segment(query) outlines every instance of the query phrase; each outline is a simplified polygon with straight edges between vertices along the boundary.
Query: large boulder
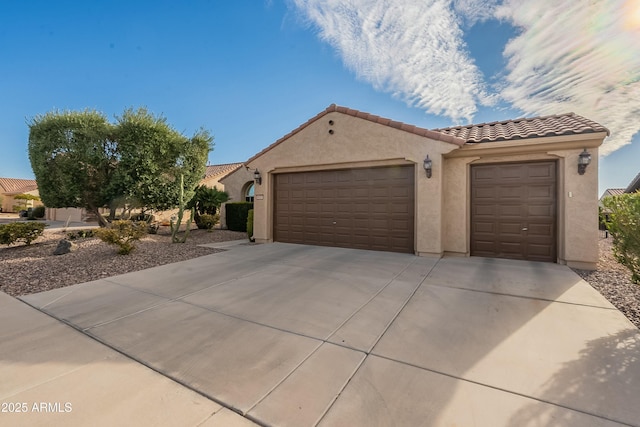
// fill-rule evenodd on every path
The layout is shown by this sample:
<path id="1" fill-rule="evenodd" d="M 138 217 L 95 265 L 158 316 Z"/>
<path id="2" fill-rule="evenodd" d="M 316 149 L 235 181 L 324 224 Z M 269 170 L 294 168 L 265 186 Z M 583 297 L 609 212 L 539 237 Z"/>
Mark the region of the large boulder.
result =
<path id="1" fill-rule="evenodd" d="M 58 242 L 58 244 L 53 254 L 56 255 L 62 255 L 76 250 L 77 249 L 77 245 L 70 241 L 66 239 L 63 239 Z"/>

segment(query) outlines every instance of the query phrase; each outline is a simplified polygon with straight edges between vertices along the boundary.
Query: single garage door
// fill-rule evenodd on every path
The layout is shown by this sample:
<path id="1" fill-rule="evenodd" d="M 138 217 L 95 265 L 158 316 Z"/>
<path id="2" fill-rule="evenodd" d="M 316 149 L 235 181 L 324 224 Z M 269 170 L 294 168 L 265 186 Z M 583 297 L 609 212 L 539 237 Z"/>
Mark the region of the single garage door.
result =
<path id="1" fill-rule="evenodd" d="M 282 242 L 414 253 L 414 166 L 406 166 L 348 169 L 279 174 L 275 175 L 274 240 Z"/>
<path id="2" fill-rule="evenodd" d="M 556 219 L 557 215 L 556 164 L 553 160 L 543 162 L 476 165 L 471 167 L 471 255 L 539 261 L 555 262 L 557 252 Z"/>

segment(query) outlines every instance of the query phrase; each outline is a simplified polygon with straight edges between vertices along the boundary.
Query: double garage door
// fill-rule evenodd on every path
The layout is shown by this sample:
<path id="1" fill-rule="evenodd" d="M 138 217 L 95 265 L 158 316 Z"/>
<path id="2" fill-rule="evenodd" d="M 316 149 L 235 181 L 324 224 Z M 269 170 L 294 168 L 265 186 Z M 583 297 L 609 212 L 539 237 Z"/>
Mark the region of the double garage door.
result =
<path id="1" fill-rule="evenodd" d="M 334 170 L 275 174 L 274 239 L 283 242 L 414 253 L 414 166 L 394 166 L 388 167 Z M 557 202 L 556 163 L 552 161 L 524 163 L 473 165 L 471 169 L 471 255 L 553 262 L 557 260 Z"/>
<path id="2" fill-rule="evenodd" d="M 557 258 L 557 204 L 556 163 L 552 161 L 543 162 L 477 165 L 471 167 L 471 255 L 480 256 L 555 262 Z"/>
<path id="3" fill-rule="evenodd" d="M 384 167 L 348 169 L 275 174 L 274 240 L 282 242 L 400 252 L 414 253 L 414 166 Z"/>

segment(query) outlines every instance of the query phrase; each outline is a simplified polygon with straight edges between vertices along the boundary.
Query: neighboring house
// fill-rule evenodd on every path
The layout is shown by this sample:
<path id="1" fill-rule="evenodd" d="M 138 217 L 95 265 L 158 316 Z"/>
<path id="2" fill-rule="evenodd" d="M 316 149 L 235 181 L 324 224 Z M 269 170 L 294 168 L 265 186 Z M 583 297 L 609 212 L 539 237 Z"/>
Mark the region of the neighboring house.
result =
<path id="1" fill-rule="evenodd" d="M 36 181 L 31 179 L 0 178 L 0 205 L 2 209 L 2 212 L 15 212 L 14 205 L 23 205 L 25 201 L 21 200 L 16 200 L 15 197 L 20 194 L 28 194 L 39 197 L 39 194 Z M 41 201 L 27 200 L 27 207 L 33 207 L 42 205 Z"/>
<path id="2" fill-rule="evenodd" d="M 573 113 L 429 130 L 339 106 L 331 106 L 245 162 L 251 173 L 259 171 L 261 183 L 255 186 L 254 238 L 261 243 L 275 241 L 403 252 L 437 256 L 452 254 L 556 262 L 579 268 L 595 268 L 598 260 L 597 195 L 598 171 L 598 149 L 609 132 L 603 126 Z M 578 167 L 579 162 L 588 163 L 586 169 Z"/>
<path id="3" fill-rule="evenodd" d="M 609 189 L 605 190 L 605 191 L 600 198 L 599 201 L 598 206 L 603 207 L 602 200 L 607 197 L 618 196 L 625 193 L 625 189 L 621 188 L 616 188 L 618 189 Z"/>
<path id="4" fill-rule="evenodd" d="M 634 193 L 638 191 L 640 191 L 640 172 L 631 182 L 624 191 L 626 193 Z"/>
<path id="5" fill-rule="evenodd" d="M 221 179 L 243 166 L 243 163 L 228 163 L 230 164 L 211 165 L 207 165 L 204 178 L 200 181 L 200 185 L 204 185 L 211 188 L 216 187 L 221 191 L 225 191 L 225 186 Z"/>

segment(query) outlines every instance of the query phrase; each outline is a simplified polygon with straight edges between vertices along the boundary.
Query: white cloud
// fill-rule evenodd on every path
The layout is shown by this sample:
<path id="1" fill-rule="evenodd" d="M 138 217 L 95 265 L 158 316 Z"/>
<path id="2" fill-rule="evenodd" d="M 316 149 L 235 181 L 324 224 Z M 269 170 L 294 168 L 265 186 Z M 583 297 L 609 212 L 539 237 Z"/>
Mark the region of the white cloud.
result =
<path id="1" fill-rule="evenodd" d="M 609 127 L 611 134 L 600 151 L 604 156 L 629 143 L 640 128 L 640 3 L 636 0 L 503 0 L 342 0 L 290 0 L 306 19 L 319 29 L 319 36 L 336 49 L 347 67 L 377 90 L 388 92 L 412 105 L 437 115 L 447 116 L 456 122 L 471 121 L 479 105 L 490 106 L 500 99 L 529 115 L 555 114 L 573 111 Z M 462 28 L 492 18 L 502 19 L 517 28 L 516 36 L 503 48 L 508 67 L 499 74 L 500 84 L 489 94 L 479 70 L 464 45 Z"/>
<path id="2" fill-rule="evenodd" d="M 319 29 L 320 37 L 336 49 L 347 67 L 355 73 L 357 77 L 373 85 L 374 89 L 391 93 L 409 104 L 434 114 L 447 116 L 458 123 L 464 119 L 470 121 L 477 110 L 477 104 L 488 105 L 492 99 L 485 91 L 482 75 L 469 55 L 462 40 L 461 19 L 457 16 L 449 0 L 291 0 L 300 12 Z M 469 15 L 467 19 L 472 20 L 473 11 L 484 0 L 461 0 L 456 3 Z"/>
<path id="3" fill-rule="evenodd" d="M 507 102 L 529 114 L 551 114 L 573 111 L 598 122 L 609 128 L 612 133 L 600 150 L 601 154 L 606 155 L 631 142 L 633 135 L 640 130 L 640 20 L 638 16 L 640 5 L 636 0 L 592 0 L 588 2 L 569 0 L 507 0 L 497 10 L 497 16 L 520 28 L 522 32 L 508 43 L 504 51 L 508 64 L 501 95 Z"/>
<path id="4" fill-rule="evenodd" d="M 469 27 L 479 21 L 483 21 L 493 17 L 495 10 L 497 0 L 453 0 L 453 6 L 455 11 L 466 20 Z"/>

